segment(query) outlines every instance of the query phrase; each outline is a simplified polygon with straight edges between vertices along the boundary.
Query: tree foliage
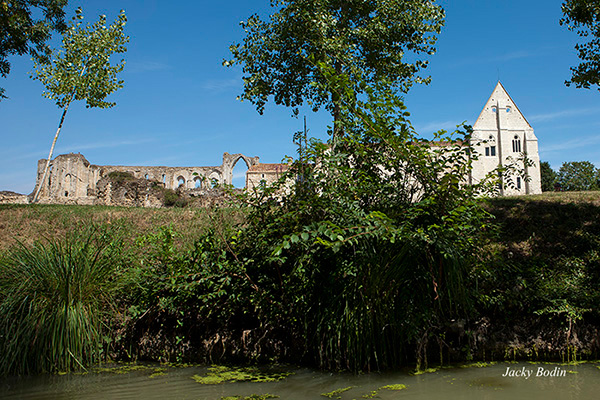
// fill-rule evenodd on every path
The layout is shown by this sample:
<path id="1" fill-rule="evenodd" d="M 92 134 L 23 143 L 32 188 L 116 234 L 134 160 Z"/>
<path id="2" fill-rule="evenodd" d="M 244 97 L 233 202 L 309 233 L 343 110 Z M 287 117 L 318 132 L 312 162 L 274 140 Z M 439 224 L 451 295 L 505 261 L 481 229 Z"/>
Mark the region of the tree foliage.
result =
<path id="1" fill-rule="evenodd" d="M 416 358 L 420 367 L 425 364 L 424 352 L 428 341 L 451 317 L 468 313 L 470 296 L 465 281 L 482 233 L 488 230 L 487 214 L 475 199 L 475 194 L 486 185 L 463 185 L 474 155 L 468 144 L 469 131 L 457 133 L 458 137 L 439 133 L 448 146 L 438 146 L 419 138 L 408 120 L 404 105 L 385 85 L 370 87 L 364 83 L 360 90 L 368 97 L 361 102 L 348 76 L 336 74 L 334 67 L 319 65 L 331 91 L 341 96 L 341 122 L 346 133 L 333 152 L 327 144 L 312 139 L 300 152 L 298 159 L 280 185 L 249 197 L 248 222 L 236 237 L 234 251 L 247 274 L 259 289 L 249 296 L 256 298 L 267 324 L 289 330 L 293 342 L 305 343 L 304 352 L 323 368 L 359 370 L 390 368 Z M 292 182 L 292 187 L 283 197 L 280 192 Z"/>
<path id="2" fill-rule="evenodd" d="M 82 10 L 78 9 L 72 23 L 65 32 L 62 43 L 62 48 L 54 52 L 52 59 L 36 63 L 34 79 L 41 81 L 46 88 L 43 96 L 56 101 L 58 107 L 65 108 L 74 100 L 86 100 L 86 107 L 95 107 L 104 108 L 113 107 L 116 103 L 104 101 L 107 96 L 118 89 L 123 87 L 123 81 L 117 79 L 117 74 L 123 70 L 126 61 L 122 60 L 114 65 L 111 64 L 111 55 L 115 53 L 124 53 L 129 39 L 124 33 L 124 29 L 127 19 L 123 10 L 112 25 L 106 27 L 106 15 L 101 15 L 98 21 L 91 25 L 83 26 L 83 15 Z"/>
<path id="3" fill-rule="evenodd" d="M 553 170 L 548 162 L 541 162 L 540 165 L 541 183 L 542 191 L 545 192 L 554 190 L 557 178 L 557 173 Z"/>
<path id="4" fill-rule="evenodd" d="M 567 162 L 563 163 L 558 172 L 557 180 L 562 190 L 571 191 L 596 190 L 600 189 L 600 170 L 595 167 L 590 161 L 582 161 L 580 162 Z"/>
<path id="5" fill-rule="evenodd" d="M 271 0 L 271 5 L 279 10 L 267 21 L 262 21 L 258 15 L 254 15 L 241 24 L 246 34 L 243 43 L 230 46 L 234 58 L 225 65 L 242 64 L 244 75 L 244 91 L 241 97 L 254 103 L 261 114 L 270 96 L 276 103 L 288 107 L 298 107 L 306 102 L 316 110 L 323 106 L 335 114 L 336 95 L 326 90 L 325 78 L 317 64 L 326 62 L 333 66 L 337 73 L 343 73 L 349 77 L 351 82 L 365 81 L 370 84 L 386 80 L 389 86 L 405 91 L 415 82 L 428 82 L 429 78 L 418 77 L 417 73 L 427 65 L 427 61 L 419 60 L 418 55 L 435 53 L 434 44 L 443 24 L 444 12 L 433 0 L 378 0 L 374 1 L 352 0 Z"/>
<path id="6" fill-rule="evenodd" d="M 578 88 L 584 88 L 588 89 L 595 84 L 600 91 L 600 1 L 596 0 L 567 0 L 562 4 L 562 9 L 564 16 L 560 21 L 561 25 L 566 25 L 570 31 L 576 31 L 579 36 L 588 40 L 587 42 L 575 45 L 581 62 L 577 67 L 571 68 L 572 74 L 571 80 L 565 82 L 567 86 L 574 84 Z"/>
<path id="7" fill-rule="evenodd" d="M 10 64 L 7 58 L 11 55 L 20 55 L 29 54 L 38 60 L 47 59 L 50 54 L 50 50 L 46 44 L 51 35 L 52 29 L 62 32 L 65 28 L 63 8 L 67 5 L 67 0 L 3 0 L 0 4 L 0 75 L 5 78 L 10 71 Z M 0 88 L 0 100 L 3 96 L 4 89 Z M 33 15 L 42 15 L 39 19 Z"/>
<path id="8" fill-rule="evenodd" d="M 56 101 L 57 106 L 63 109 L 62 116 L 50 150 L 42 178 L 34 196 L 33 202 L 37 201 L 41 188 L 44 183 L 57 139 L 69 107 L 72 101 L 79 100 L 84 100 L 87 107 L 109 108 L 115 106 L 114 102 L 105 101 L 106 97 L 123 86 L 123 81 L 117 79 L 117 74 L 123 70 L 125 63 L 123 59 L 112 66 L 110 57 L 115 53 L 124 53 L 129 37 L 125 35 L 124 29 L 127 19 L 123 9 L 114 23 L 106 27 L 106 15 L 100 15 L 98 22 L 84 26 L 82 9 L 78 8 L 72 22 L 64 33 L 62 44 L 62 48 L 53 52 L 51 60 L 42 60 L 35 63 L 35 74 L 32 78 L 41 81 L 46 89 L 43 96 Z"/>

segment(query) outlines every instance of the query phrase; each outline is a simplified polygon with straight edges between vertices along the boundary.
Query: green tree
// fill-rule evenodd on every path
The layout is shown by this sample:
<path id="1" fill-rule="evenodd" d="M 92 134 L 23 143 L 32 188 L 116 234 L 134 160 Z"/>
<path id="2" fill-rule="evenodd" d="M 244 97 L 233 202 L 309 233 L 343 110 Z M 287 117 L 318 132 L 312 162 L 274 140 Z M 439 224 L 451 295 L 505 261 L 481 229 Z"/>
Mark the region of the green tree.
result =
<path id="1" fill-rule="evenodd" d="M 71 102 L 77 100 L 86 100 L 86 108 L 92 107 L 107 108 L 113 107 L 116 103 L 104 101 L 106 97 L 113 92 L 123 87 L 123 81 L 117 79 L 117 74 L 123 70 L 125 63 L 124 59 L 112 66 L 110 60 L 112 53 L 124 53 L 129 37 L 125 35 L 124 29 L 127 19 L 123 10 L 112 25 L 106 27 L 106 16 L 102 15 L 97 22 L 91 25 L 82 26 L 83 20 L 82 10 L 78 8 L 72 22 L 65 32 L 60 50 L 54 52 L 52 60 L 44 60 L 35 64 L 35 74 L 33 78 L 41 81 L 46 88 L 43 96 L 56 101 L 57 106 L 63 110 L 59 125 L 53 140 L 42 178 L 34 196 L 33 202 L 37 201 L 42 186 L 45 180 L 56 142 Z"/>
<path id="2" fill-rule="evenodd" d="M 326 144 L 312 139 L 300 150 L 298 160 L 292 164 L 288 175 L 274 187 L 259 189 L 256 194 L 247 194 L 244 203 L 250 203 L 247 220 L 231 247 L 237 254 L 235 260 L 244 267 L 244 274 L 258 287 L 243 297 L 254 302 L 262 328 L 287 331 L 286 340 L 304 347 L 293 351 L 311 357 L 323 368 L 361 370 L 393 368 L 415 355 L 419 366 L 426 367 L 427 340 L 433 340 L 451 319 L 465 314 L 469 309 L 471 288 L 466 284 L 470 267 L 489 228 L 488 216 L 475 196 L 489 186 L 484 182 L 472 186 L 460 184 L 468 174 L 474 156 L 469 144 L 469 131 L 435 138 L 446 140 L 449 146 L 437 147 L 418 137 L 407 118 L 406 110 L 400 99 L 385 86 L 363 86 L 362 96 L 351 90 L 354 83 L 345 75 L 338 75 L 334 68 L 320 64 L 330 91 L 340 95 L 340 119 L 345 135 L 339 139 L 335 153 Z"/>
<path id="3" fill-rule="evenodd" d="M 414 82 L 429 82 L 430 78 L 419 77 L 417 73 L 427 66 L 427 61 L 420 60 L 418 55 L 435 53 L 434 44 L 443 24 L 444 10 L 431 0 L 271 0 L 271 5 L 280 9 L 265 22 L 256 14 L 241 24 L 246 33 L 243 43 L 230 46 L 234 60 L 224 62 L 225 65 L 243 64 L 244 91 L 241 97 L 255 104 L 259 113 L 263 112 L 266 103 L 272 95 L 275 103 L 296 109 L 305 102 L 316 111 L 323 106 L 332 113 L 335 121 L 339 120 L 341 111 L 339 95 L 326 90 L 325 78 L 317 64 L 325 62 L 333 66 L 337 74 L 344 74 L 350 78 L 350 82 L 365 82 L 372 85 L 378 82 L 386 82 L 388 86 L 406 92 Z M 354 84 L 353 90 L 360 89 Z"/>
<path id="4" fill-rule="evenodd" d="M 562 5 L 562 9 L 564 16 L 560 21 L 561 25 L 566 25 L 570 31 L 576 31 L 579 36 L 583 38 L 589 39 L 586 43 L 578 44 L 575 47 L 582 62 L 575 68 L 571 68 L 572 74 L 571 80 L 564 82 L 568 86 L 574 83 L 577 88 L 584 88 L 589 89 L 591 85 L 596 85 L 600 91 L 600 0 L 566 0 Z"/>
<path id="5" fill-rule="evenodd" d="M 51 35 L 52 30 L 63 32 L 65 28 L 63 8 L 67 5 L 67 0 L 21 0 L 17 1 L 4 0 L 0 1 L 0 75 L 5 78 L 10 71 L 10 64 L 7 58 L 11 55 L 20 55 L 29 54 L 35 59 L 40 60 L 47 59 L 50 53 L 50 48 L 45 44 Z M 4 89 L 0 87 L 0 99 L 5 98 Z M 40 19 L 35 18 L 32 14 L 41 15 Z"/>
<path id="6" fill-rule="evenodd" d="M 563 190 L 570 191 L 574 191 L 595 190 L 600 189 L 600 171 L 590 161 L 584 161 L 580 162 L 567 162 L 563 163 L 558 172 L 557 181 Z"/>
<path id="7" fill-rule="evenodd" d="M 553 191 L 557 179 L 557 175 L 555 171 L 551 167 L 549 163 L 544 161 L 540 163 L 541 182 L 542 190 L 543 192 L 549 191 Z"/>

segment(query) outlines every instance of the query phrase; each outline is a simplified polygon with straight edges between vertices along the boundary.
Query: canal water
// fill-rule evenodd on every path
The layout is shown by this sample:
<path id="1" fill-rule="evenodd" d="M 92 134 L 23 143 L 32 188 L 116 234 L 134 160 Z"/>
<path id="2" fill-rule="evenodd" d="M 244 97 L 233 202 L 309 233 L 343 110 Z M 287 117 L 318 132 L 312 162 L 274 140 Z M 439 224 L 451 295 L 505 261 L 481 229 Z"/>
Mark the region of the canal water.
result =
<path id="1" fill-rule="evenodd" d="M 33 377 L 7 378 L 0 380 L 0 399 L 57 399 L 61 400 L 114 399 L 173 399 L 218 400 L 231 396 L 272 395 L 282 399 L 299 400 L 332 398 L 345 400 L 370 398 L 379 399 L 458 399 L 511 400 L 600 399 L 600 362 L 574 365 L 519 363 L 499 363 L 495 365 L 445 368 L 418 375 L 412 375 L 405 371 L 356 375 L 341 373 L 328 373 L 305 369 L 285 368 L 290 375 L 281 380 L 269 382 L 227 382 L 212 384 L 204 384 L 211 371 L 208 367 L 173 368 L 155 365 L 135 367 L 122 367 L 117 369 L 91 372 L 86 374 L 46 375 Z"/>

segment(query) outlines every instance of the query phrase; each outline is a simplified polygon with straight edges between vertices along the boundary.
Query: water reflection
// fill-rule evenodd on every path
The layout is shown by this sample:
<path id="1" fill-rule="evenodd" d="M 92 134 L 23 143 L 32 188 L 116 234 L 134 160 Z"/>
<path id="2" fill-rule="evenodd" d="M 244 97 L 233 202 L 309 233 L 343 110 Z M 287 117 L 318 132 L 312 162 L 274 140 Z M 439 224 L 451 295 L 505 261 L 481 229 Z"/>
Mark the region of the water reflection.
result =
<path id="1" fill-rule="evenodd" d="M 52 399 L 67 400 L 84 399 L 196 399 L 217 400 L 229 396 L 243 396 L 271 394 L 283 399 L 297 400 L 336 398 L 344 400 L 369 398 L 384 399 L 423 399 L 442 398 L 446 400 L 463 399 L 509 400 L 524 399 L 542 400 L 563 399 L 587 399 L 597 398 L 600 391 L 600 371 L 597 363 L 560 366 L 568 372 L 562 377 L 536 377 L 534 373 L 527 379 L 522 376 L 505 376 L 507 368 L 538 369 L 538 365 L 525 363 L 515 364 L 500 364 L 484 367 L 441 369 L 435 372 L 414 376 L 404 372 L 359 375 L 323 373 L 307 369 L 287 368 L 294 373 L 282 381 L 266 382 L 240 382 L 211 385 L 200 384 L 191 378 L 195 375 L 206 375 L 208 371 L 206 367 L 167 368 L 156 373 L 158 366 L 152 365 L 124 370 L 120 373 L 108 372 L 15 378 L 0 379 L 0 399 Z M 554 368 L 554 365 L 539 365 L 548 368 Z"/>

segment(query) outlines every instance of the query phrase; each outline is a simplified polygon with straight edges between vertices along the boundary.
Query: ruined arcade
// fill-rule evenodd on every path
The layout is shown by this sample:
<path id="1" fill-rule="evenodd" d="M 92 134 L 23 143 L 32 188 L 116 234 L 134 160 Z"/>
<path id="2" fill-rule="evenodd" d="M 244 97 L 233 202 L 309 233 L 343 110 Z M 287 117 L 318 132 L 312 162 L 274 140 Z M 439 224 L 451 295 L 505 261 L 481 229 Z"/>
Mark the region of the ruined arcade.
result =
<path id="1" fill-rule="evenodd" d="M 91 164 L 83 155 L 74 153 L 59 155 L 50 162 L 50 170 L 44 182 L 40 182 L 47 159 L 38 160 L 38 165 L 35 191 L 41 183 L 39 203 L 94 204 L 114 204 L 112 193 L 114 189 L 110 180 L 106 178 L 113 172 L 125 173 L 137 179 L 153 183 L 166 189 L 181 190 L 193 196 L 206 196 L 215 186 L 232 185 L 233 170 L 238 161 L 246 164 L 248 168 L 245 182 L 247 188 L 253 188 L 263 183 L 271 183 L 277 180 L 287 168 L 285 164 L 261 164 L 258 157 L 249 157 L 242 154 L 230 154 L 226 152 L 223 156 L 223 163 L 219 166 L 173 167 L 159 166 L 107 166 Z M 149 206 L 160 206 L 157 202 L 152 200 L 149 195 L 138 205 Z"/>

